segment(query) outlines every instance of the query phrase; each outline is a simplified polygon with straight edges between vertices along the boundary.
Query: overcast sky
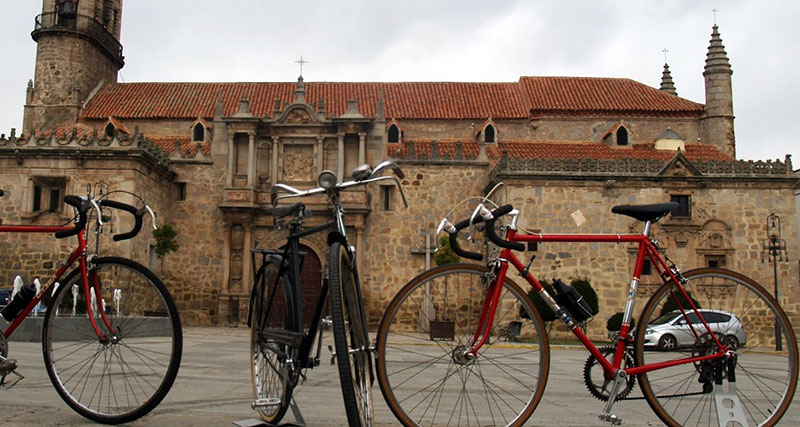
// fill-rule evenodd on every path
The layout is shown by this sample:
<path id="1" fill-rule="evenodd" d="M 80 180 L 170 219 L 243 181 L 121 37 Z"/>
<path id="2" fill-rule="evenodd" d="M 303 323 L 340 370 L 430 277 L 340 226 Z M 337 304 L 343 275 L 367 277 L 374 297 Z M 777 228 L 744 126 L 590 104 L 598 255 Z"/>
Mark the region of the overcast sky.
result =
<path id="1" fill-rule="evenodd" d="M 717 8 L 716 20 L 734 72 L 733 87 L 737 157 L 744 159 L 784 159 L 785 154 L 793 154 L 794 169 L 800 168 L 800 145 L 797 140 L 798 94 L 800 1 L 758 0 L 700 0 L 622 1 L 445 0 L 391 1 L 377 0 L 315 1 L 229 0 L 222 2 L 187 0 L 125 0 L 122 18 L 122 41 L 126 64 L 119 75 L 119 82 L 216 81 L 295 81 L 300 71 L 296 61 L 301 56 L 308 61 L 303 70 L 305 81 L 438 81 L 515 82 L 521 76 L 626 77 L 659 88 L 665 58 L 662 49 L 668 49 L 667 58 L 679 96 L 704 104 L 703 68 L 714 18 L 712 9 Z M 3 65 L 0 69 L 0 134 L 21 127 L 26 84 L 33 78 L 36 46 L 30 36 L 36 15 L 42 12 L 39 0 L 5 1 L 0 23 Z"/>

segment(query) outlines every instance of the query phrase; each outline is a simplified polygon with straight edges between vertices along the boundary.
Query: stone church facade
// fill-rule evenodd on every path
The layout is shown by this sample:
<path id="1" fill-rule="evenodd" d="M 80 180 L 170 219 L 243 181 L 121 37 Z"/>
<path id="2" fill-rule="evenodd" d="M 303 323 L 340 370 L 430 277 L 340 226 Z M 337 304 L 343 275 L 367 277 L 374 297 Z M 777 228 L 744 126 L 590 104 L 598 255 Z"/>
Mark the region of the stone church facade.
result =
<path id="1" fill-rule="evenodd" d="M 704 105 L 679 97 L 666 64 L 659 89 L 627 79 L 580 77 L 524 77 L 509 83 L 462 83 L 304 82 L 230 83 L 116 83 L 116 73 L 125 64 L 120 40 L 122 0 L 45 0 L 32 35 L 37 44 L 36 74 L 28 86 L 23 129 L 0 137 L 0 188 L 4 189 L 2 223 L 61 224 L 72 216 L 59 200 L 65 194 L 83 194 L 88 183 L 140 193 L 155 207 L 160 221 L 177 229 L 180 249 L 160 261 L 154 258 L 152 237 L 143 235 L 123 244 L 105 245 L 105 253 L 119 252 L 154 268 L 169 287 L 186 324 L 241 324 L 246 318 L 248 289 L 253 273 L 248 248 L 280 246 L 287 232 L 272 220 L 269 190 L 277 182 L 310 189 L 321 170 L 333 170 L 342 181 L 356 165 L 394 158 L 407 174 L 402 184 L 410 207 L 405 210 L 394 187 L 380 186 L 348 192 L 344 199 L 350 230 L 359 253 L 370 322 L 377 324 L 385 306 L 399 288 L 427 266 L 432 231 L 446 211 L 467 196 L 483 194 L 500 181 L 504 183 L 497 200 L 512 203 L 522 211 L 521 226 L 530 231 L 594 233 L 635 231 L 640 226 L 628 218 L 610 214 L 614 204 L 679 201 L 681 209 L 654 227 L 672 259 L 685 268 L 714 265 L 742 271 L 770 288 L 773 272 L 761 258 L 768 214 L 780 214 L 790 255 L 798 253 L 794 193 L 799 183 L 788 155 L 783 162 L 736 161 L 730 65 L 717 26 L 713 27 L 705 68 L 706 98 Z M 635 253 L 621 245 L 549 244 L 537 246 L 532 271 L 542 277 L 589 277 L 600 298 L 601 320 L 589 325 L 592 335 L 604 334 L 605 319 L 621 309 Z M 6 284 L 20 271 L 32 277 L 49 271 L 69 245 L 46 236 L 0 236 L 0 277 Z M 312 296 L 322 281 L 326 249 L 324 236 L 313 236 L 302 242 L 308 254 L 306 292 Z M 795 324 L 800 318 L 797 263 L 780 265 L 781 301 Z M 324 199 L 307 199 L 314 215 L 307 225 L 326 222 L 329 214 Z M 642 278 L 644 293 L 653 291 L 658 276 Z M 579 212 L 589 220 L 579 226 L 572 217 Z"/>

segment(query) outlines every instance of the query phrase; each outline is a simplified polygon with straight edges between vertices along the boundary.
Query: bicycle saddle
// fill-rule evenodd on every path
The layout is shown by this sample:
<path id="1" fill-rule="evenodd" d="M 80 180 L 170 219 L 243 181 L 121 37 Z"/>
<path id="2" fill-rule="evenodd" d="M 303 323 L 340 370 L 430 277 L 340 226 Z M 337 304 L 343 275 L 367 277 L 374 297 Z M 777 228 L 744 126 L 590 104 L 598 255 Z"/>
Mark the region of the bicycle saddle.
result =
<path id="1" fill-rule="evenodd" d="M 612 213 L 619 214 L 631 217 L 641 221 L 646 221 L 655 222 L 673 211 L 679 207 L 679 204 L 674 202 L 667 202 L 665 203 L 639 205 L 620 205 L 612 207 Z"/>
<path id="2" fill-rule="evenodd" d="M 311 212 L 305 212 L 305 203 L 299 202 L 291 205 L 273 206 L 272 211 L 272 215 L 276 218 L 280 218 L 300 212 L 305 216 L 309 216 L 306 214 Z"/>

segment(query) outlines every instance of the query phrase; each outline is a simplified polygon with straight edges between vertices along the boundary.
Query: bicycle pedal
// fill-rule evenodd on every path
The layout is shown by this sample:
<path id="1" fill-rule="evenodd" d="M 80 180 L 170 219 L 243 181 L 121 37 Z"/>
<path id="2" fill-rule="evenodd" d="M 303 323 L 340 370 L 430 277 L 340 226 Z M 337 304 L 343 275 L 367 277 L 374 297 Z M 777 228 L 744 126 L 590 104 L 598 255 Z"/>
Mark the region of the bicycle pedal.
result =
<path id="1" fill-rule="evenodd" d="M 330 351 L 331 355 L 330 365 L 334 365 L 335 363 L 336 357 L 336 353 L 332 346 L 330 345 L 328 345 L 328 350 Z"/>
<path id="2" fill-rule="evenodd" d="M 281 405 L 281 398 L 263 398 L 255 400 L 251 404 L 251 408 L 254 410 L 258 410 L 260 411 L 277 408 Z"/>
<path id="3" fill-rule="evenodd" d="M 608 422 L 613 425 L 619 425 L 622 423 L 622 419 L 612 414 L 605 414 L 605 413 L 598 416 L 600 420 Z"/>
<path id="4" fill-rule="evenodd" d="M 6 373 L 0 377 L 0 387 L 7 390 L 12 388 L 25 377 L 21 374 L 17 373 L 16 371 L 9 372 L 17 377 L 9 381 L 6 381 L 7 375 Z"/>

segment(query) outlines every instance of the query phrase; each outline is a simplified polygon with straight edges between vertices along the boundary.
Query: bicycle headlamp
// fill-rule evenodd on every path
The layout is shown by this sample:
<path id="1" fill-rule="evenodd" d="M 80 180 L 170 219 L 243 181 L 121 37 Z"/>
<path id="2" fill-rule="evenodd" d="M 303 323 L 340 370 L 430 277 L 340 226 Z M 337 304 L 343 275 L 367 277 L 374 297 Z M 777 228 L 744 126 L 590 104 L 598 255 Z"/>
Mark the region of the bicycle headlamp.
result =
<path id="1" fill-rule="evenodd" d="M 337 181 L 336 175 L 332 172 L 328 170 L 324 170 L 326 171 L 321 172 L 318 178 L 318 185 L 327 190 L 334 189 Z"/>

